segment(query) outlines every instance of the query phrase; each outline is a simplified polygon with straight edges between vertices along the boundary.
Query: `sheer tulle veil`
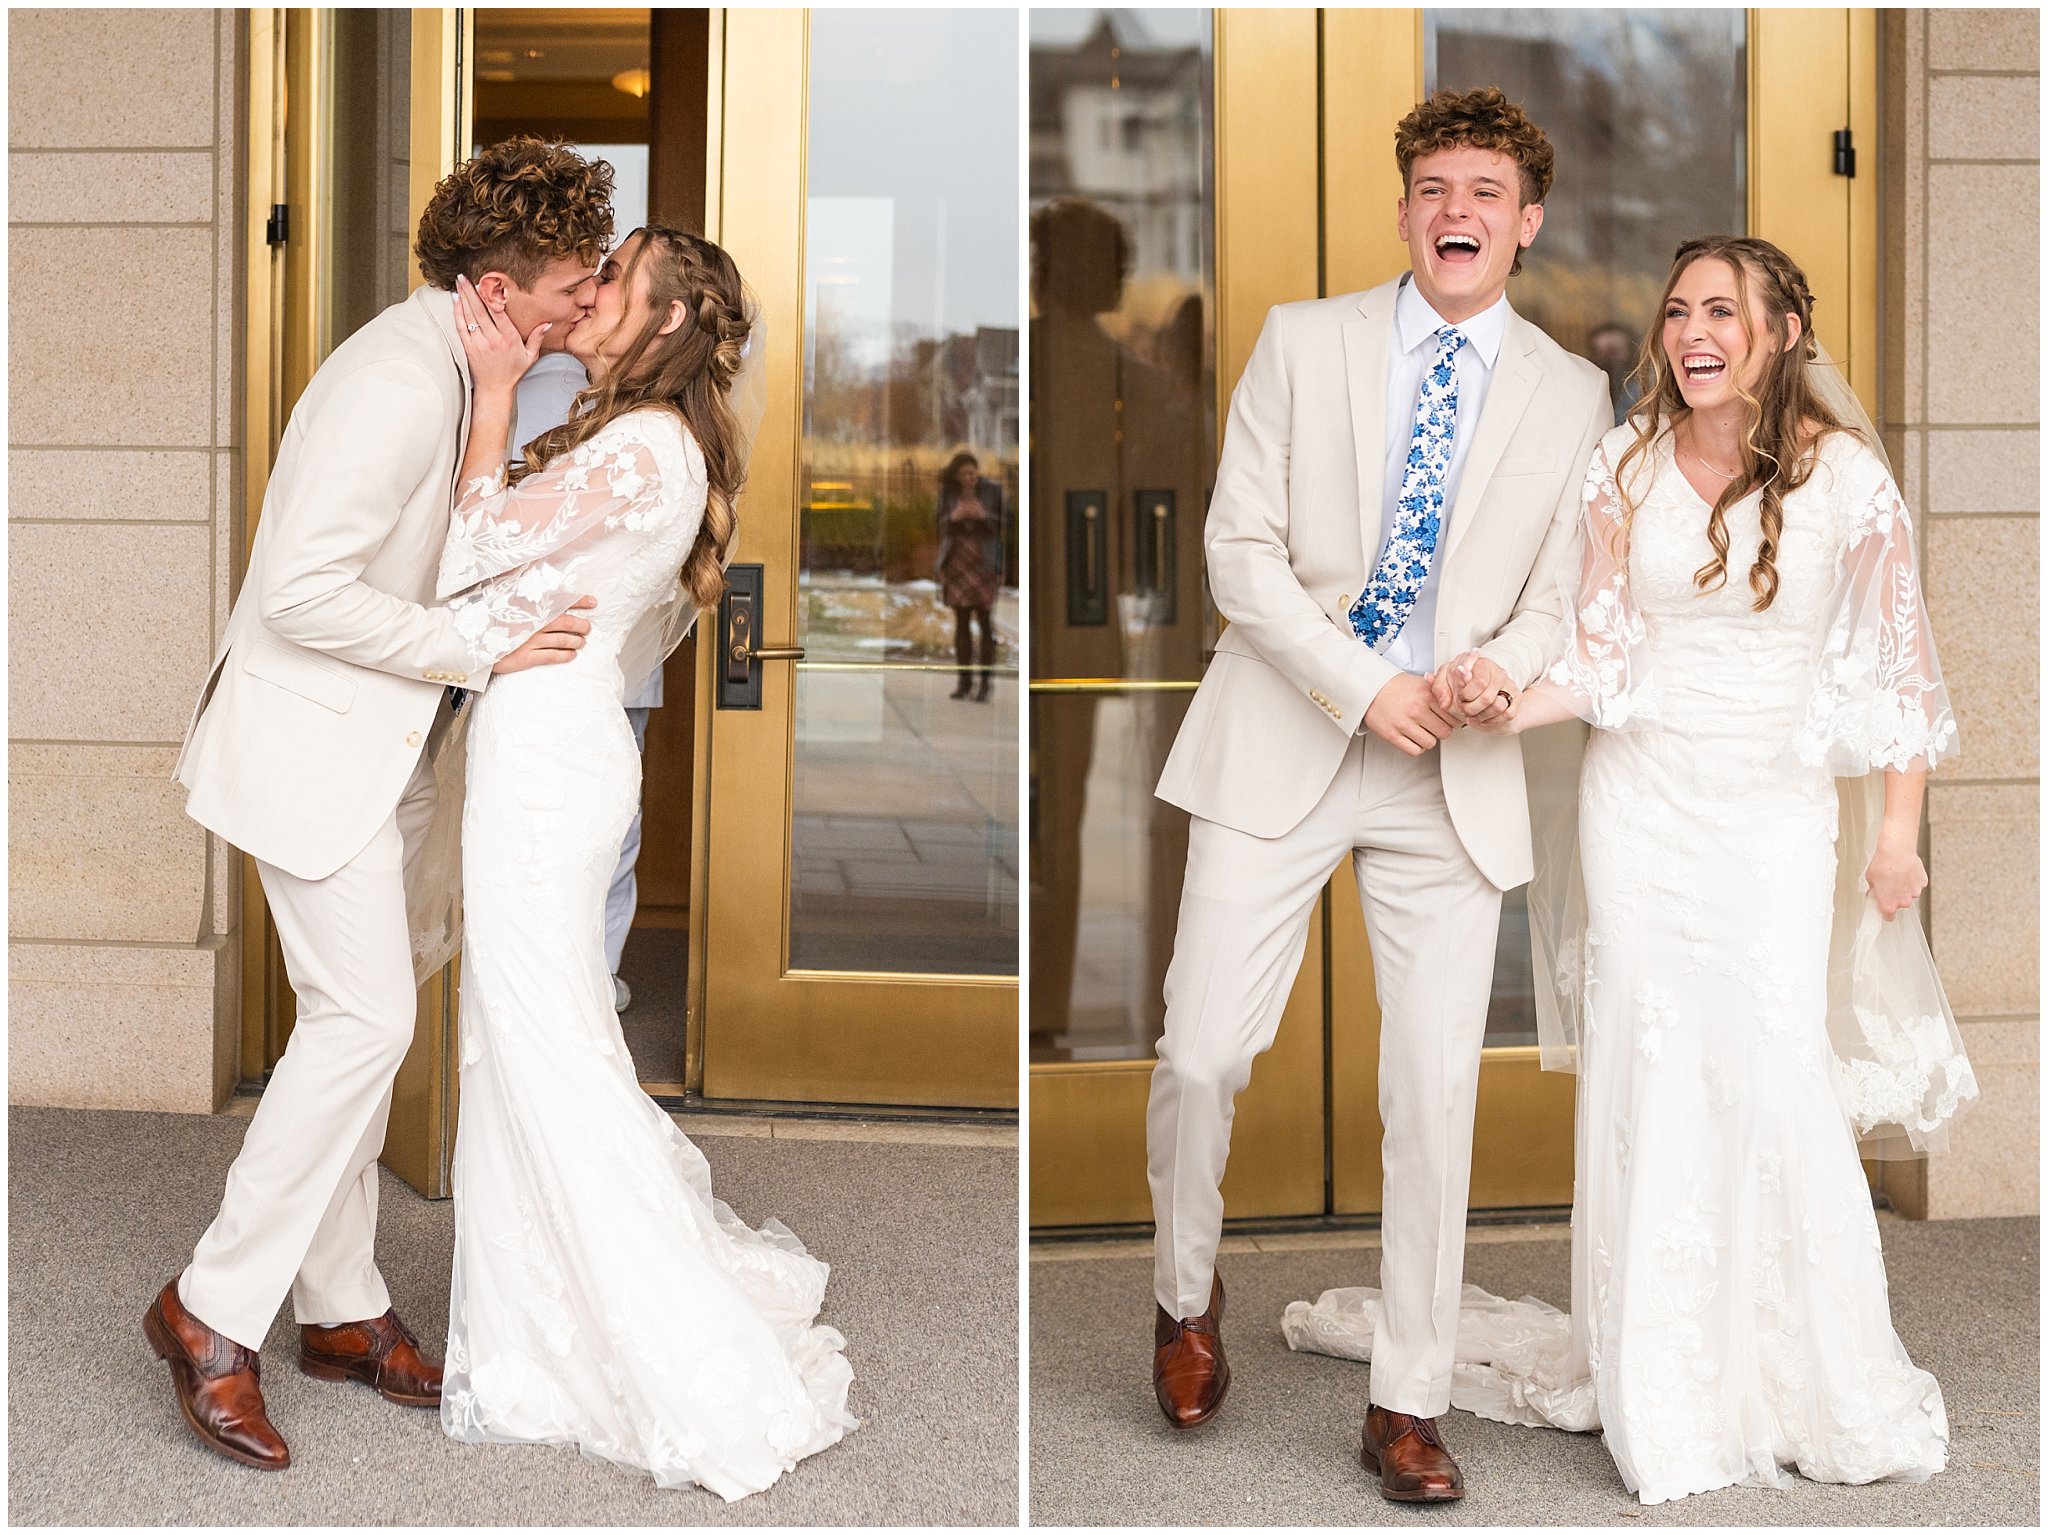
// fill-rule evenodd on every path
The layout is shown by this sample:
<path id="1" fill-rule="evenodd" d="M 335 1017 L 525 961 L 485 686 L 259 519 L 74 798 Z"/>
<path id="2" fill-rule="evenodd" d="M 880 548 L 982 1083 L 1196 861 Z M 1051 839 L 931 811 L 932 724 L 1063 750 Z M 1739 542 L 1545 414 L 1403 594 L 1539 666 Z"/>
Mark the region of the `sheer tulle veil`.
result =
<path id="1" fill-rule="evenodd" d="M 1828 966 L 1828 1025 L 1837 1093 L 1868 1157 L 1912 1157 L 1945 1148 L 1948 1124 L 1978 1090 L 1915 906 L 1886 923 L 1863 882 L 1882 822 L 1885 765 L 1933 767 L 1956 751 L 1953 721 L 1922 615 L 1908 688 L 1891 685 L 1902 665 L 1895 640 L 1898 592 L 1845 570 L 1831 598 L 1832 612 L 1816 670 L 1817 681 L 1796 746 L 1802 760 L 1835 774 L 1840 814 L 1833 931 Z M 1576 1071 L 1581 1033 L 1587 914 L 1579 861 L 1576 795 L 1532 804 L 1536 866 L 1528 897 L 1541 1065 L 1547 1070 Z M 1816 343 L 1806 365 L 1811 390 L 1890 472 L 1880 436 L 1835 361 Z M 1902 501 L 1887 540 L 1911 540 Z M 1576 584 L 1569 575 L 1566 613 L 1577 611 Z M 1895 760 L 1870 749 L 1873 739 L 1886 742 Z M 1575 625 L 1568 617 L 1559 642 L 1567 641 Z"/>

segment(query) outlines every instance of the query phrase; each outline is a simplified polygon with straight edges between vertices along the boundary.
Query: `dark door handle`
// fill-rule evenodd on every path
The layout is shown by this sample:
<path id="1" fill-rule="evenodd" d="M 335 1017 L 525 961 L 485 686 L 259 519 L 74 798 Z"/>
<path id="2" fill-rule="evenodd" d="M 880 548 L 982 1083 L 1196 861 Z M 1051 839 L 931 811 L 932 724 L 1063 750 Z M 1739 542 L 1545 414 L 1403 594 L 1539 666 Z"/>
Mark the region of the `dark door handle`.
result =
<path id="1" fill-rule="evenodd" d="M 756 646 L 763 600 L 763 566 L 759 564 L 735 564 L 727 570 L 727 588 L 720 602 L 720 635 L 717 707 L 724 709 L 759 709 L 761 705 L 760 663 L 768 661 L 796 661 L 805 658 L 805 649 L 798 646 Z"/>

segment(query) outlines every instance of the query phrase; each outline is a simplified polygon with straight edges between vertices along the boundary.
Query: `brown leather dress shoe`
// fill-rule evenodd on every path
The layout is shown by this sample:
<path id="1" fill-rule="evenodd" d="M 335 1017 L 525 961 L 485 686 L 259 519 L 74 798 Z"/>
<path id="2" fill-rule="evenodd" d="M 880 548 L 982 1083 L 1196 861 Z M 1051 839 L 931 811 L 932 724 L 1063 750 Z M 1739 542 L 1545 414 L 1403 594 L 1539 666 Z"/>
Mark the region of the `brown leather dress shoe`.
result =
<path id="1" fill-rule="evenodd" d="M 1375 1404 L 1370 1406 L 1365 1420 L 1360 1458 L 1365 1468 L 1379 1475 L 1382 1493 L 1387 1500 L 1403 1502 L 1454 1501 L 1463 1497 L 1462 1476 L 1456 1463 L 1444 1446 L 1434 1419 L 1394 1412 Z"/>
<path id="2" fill-rule="evenodd" d="M 1231 1380 L 1220 1335 L 1224 1304 L 1223 1289 L 1219 1273 L 1213 1279 L 1209 1308 L 1197 1317 L 1176 1320 L 1161 1307 L 1156 1307 L 1154 1379 L 1157 1401 L 1170 1424 L 1177 1429 L 1187 1429 L 1208 1421 L 1220 1407 Z"/>
<path id="3" fill-rule="evenodd" d="M 416 1339 L 390 1309 L 378 1318 L 333 1326 L 301 1325 L 300 1369 L 309 1376 L 330 1381 L 359 1380 L 374 1387 L 386 1400 L 402 1406 L 439 1407 L 443 1369 L 420 1354 Z"/>
<path id="4" fill-rule="evenodd" d="M 143 1330 L 155 1353 L 169 1364 L 176 1398 L 183 1415 L 203 1443 L 231 1459 L 257 1469 L 280 1470 L 290 1465 L 289 1447 L 269 1421 L 259 1382 L 259 1362 L 256 1353 L 215 1331 L 187 1311 L 179 1299 L 175 1280 L 166 1285 L 144 1315 Z"/>

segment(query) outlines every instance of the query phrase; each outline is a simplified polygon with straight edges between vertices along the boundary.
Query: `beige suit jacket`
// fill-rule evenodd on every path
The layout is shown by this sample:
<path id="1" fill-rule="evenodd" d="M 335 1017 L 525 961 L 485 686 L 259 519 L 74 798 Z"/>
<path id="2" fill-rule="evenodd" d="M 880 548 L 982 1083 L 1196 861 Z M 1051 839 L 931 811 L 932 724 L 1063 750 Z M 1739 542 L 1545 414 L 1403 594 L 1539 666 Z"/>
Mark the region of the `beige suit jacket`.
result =
<path id="1" fill-rule="evenodd" d="M 362 849 L 397 804 L 451 684 L 480 690 L 492 664 L 472 654 L 434 594 L 468 419 L 470 382 L 448 292 L 428 286 L 387 309 L 340 345 L 318 370 L 291 414 L 266 491 L 258 532 L 220 651 L 201 694 L 174 776 L 189 789 L 187 814 L 241 849 L 306 880 L 326 878 Z"/>
<path id="2" fill-rule="evenodd" d="M 1382 542 L 1387 379 L 1397 283 L 1368 291 L 1274 307 L 1234 392 L 1205 536 L 1213 601 L 1229 622 L 1175 742 L 1156 792 L 1191 813 L 1259 837 L 1277 837 L 1297 826 L 1326 791 L 1373 698 L 1397 670 L 1352 635 L 1347 616 Z M 1441 548 L 1434 651 L 1440 663 L 1470 648 L 1489 656 L 1522 686 L 1535 680 L 1563 608 L 1562 576 L 1573 555 L 1585 467 L 1611 416 L 1605 375 L 1511 313 Z M 1460 842 L 1487 878 L 1505 890 L 1532 874 L 1528 814 L 1519 740 L 1460 729 L 1438 747 L 1445 800 Z"/>

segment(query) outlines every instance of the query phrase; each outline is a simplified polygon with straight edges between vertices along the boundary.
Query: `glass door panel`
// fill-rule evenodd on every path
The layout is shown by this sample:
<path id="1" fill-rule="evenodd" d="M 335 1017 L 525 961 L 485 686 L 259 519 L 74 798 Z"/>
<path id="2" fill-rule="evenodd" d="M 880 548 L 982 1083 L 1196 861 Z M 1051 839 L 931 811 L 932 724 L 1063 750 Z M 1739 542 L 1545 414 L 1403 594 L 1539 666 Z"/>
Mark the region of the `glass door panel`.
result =
<path id="1" fill-rule="evenodd" d="M 725 668 L 736 634 L 752 701 L 725 696 L 711 710 L 702 1087 L 707 1096 L 1001 1107 L 1015 1105 L 1018 912 L 1016 725 L 1018 404 L 1016 26 L 1013 12 L 937 11 L 725 11 L 714 29 L 724 65 L 709 232 L 730 249 L 762 305 L 771 400 L 740 509 L 740 560 L 758 563 L 758 617 L 709 646 Z"/>
<path id="2" fill-rule="evenodd" d="M 1220 629 L 1204 580 L 1202 528 L 1213 478 L 1223 372 L 1233 379 L 1265 308 L 1314 282 L 1313 12 L 1223 13 L 1194 10 L 1036 10 L 1031 13 L 1032 579 L 1032 1221 L 1040 1226 L 1147 1220 L 1143 1118 L 1185 865 L 1188 817 L 1152 792 Z M 1321 946 L 1319 924 L 1279 1036 L 1239 1104 L 1227 1200 L 1233 1214 L 1313 1213 L 1323 1205 Z M 1306 88 L 1306 112 L 1260 105 L 1261 61 L 1271 59 Z M 1233 210 L 1219 196 L 1219 166 L 1253 171 Z M 1291 221 L 1307 261 L 1290 271 L 1288 247 L 1270 238 Z M 1260 207 L 1259 190 L 1278 198 L 1277 224 Z"/>
<path id="3" fill-rule="evenodd" d="M 1016 761 L 1018 388 L 1015 23 L 1004 12 L 817 11 L 812 15 L 804 231 L 804 395 L 798 588 L 793 847 L 789 964 L 799 970 L 1014 976 L 1017 964 L 1018 902 Z"/>

